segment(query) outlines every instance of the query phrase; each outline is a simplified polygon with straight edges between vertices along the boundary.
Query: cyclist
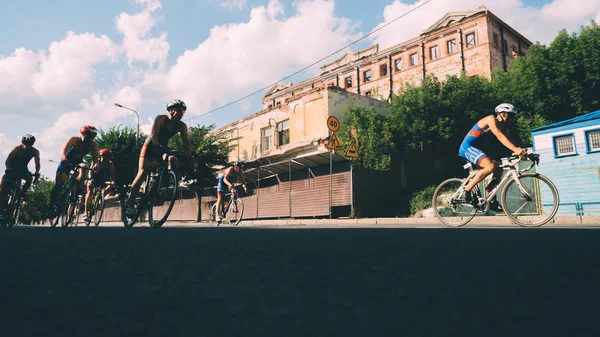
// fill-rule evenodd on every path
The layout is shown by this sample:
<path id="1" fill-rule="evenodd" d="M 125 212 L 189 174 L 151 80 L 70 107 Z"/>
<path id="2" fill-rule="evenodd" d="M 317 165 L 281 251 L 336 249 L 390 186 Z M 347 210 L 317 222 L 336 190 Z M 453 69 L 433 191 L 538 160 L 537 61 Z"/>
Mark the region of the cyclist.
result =
<path id="1" fill-rule="evenodd" d="M 486 187 L 486 191 L 491 191 L 497 184 L 501 177 L 502 171 L 493 160 L 475 146 L 482 137 L 492 134 L 508 149 L 524 158 L 527 153 L 525 149 L 516 146 L 514 141 L 509 132 L 509 121 L 517 116 L 517 110 L 512 104 L 506 103 L 502 103 L 495 108 L 495 114 L 486 116 L 478 121 L 467 134 L 459 148 L 459 155 L 482 168 L 469 183 L 465 187 L 465 197 L 467 202 L 476 205 L 477 203 L 477 198 L 471 190 L 477 184 L 493 173 L 493 178 L 489 185 Z M 500 205 L 494 205 L 496 210 Z"/>
<path id="2" fill-rule="evenodd" d="M 61 161 L 57 169 L 56 174 L 55 184 L 52 190 L 50 198 L 50 203 L 45 215 L 48 218 L 52 218 L 56 207 L 56 200 L 65 182 L 70 171 L 76 166 L 82 163 L 84 156 L 91 152 L 93 165 L 97 165 L 98 161 L 98 145 L 93 141 L 98 132 L 94 126 L 86 125 L 80 128 L 81 137 L 74 136 L 69 138 L 62 147 L 60 153 Z M 82 167 L 79 171 L 77 179 L 80 189 L 83 189 L 84 183 L 84 177 L 87 177 L 87 166 L 81 165 Z"/>
<path id="3" fill-rule="evenodd" d="M 15 146 L 9 154 L 5 162 L 6 170 L 0 183 L 0 218 L 3 216 L 6 205 L 7 192 L 14 186 L 13 184 L 19 184 L 22 178 L 25 182 L 22 189 L 24 201 L 27 201 L 27 192 L 31 185 L 32 181 L 31 173 L 28 168 L 28 165 L 33 157 L 35 161 L 35 166 L 34 183 L 39 179 L 40 161 L 39 151 L 35 148 L 33 146 L 36 140 L 34 136 L 30 134 L 22 136 L 21 145 Z"/>
<path id="4" fill-rule="evenodd" d="M 150 164 L 155 161 L 159 161 L 163 160 L 165 155 L 167 156 L 169 170 L 176 168 L 178 163 L 177 158 L 171 154 L 167 146 L 169 140 L 179 132 L 182 139 L 183 147 L 187 155 L 191 158 L 191 144 L 189 140 L 187 125 L 181 120 L 187 109 L 186 104 L 181 100 L 176 99 L 167 103 L 166 109 L 169 113 L 158 115 L 155 119 L 151 131 L 146 140 L 140 152 L 139 159 L 139 167 L 138 172 L 132 184 L 128 201 L 128 207 L 126 211 L 126 216 L 129 217 L 135 216 L 136 212 L 134 202 L 143 181 L 150 168 Z"/>
<path id="5" fill-rule="evenodd" d="M 87 190 L 85 198 L 84 215 L 82 220 L 87 221 L 89 205 L 95 188 L 102 188 L 106 187 L 105 191 L 109 194 L 113 187 L 114 189 L 115 173 L 114 164 L 112 160 L 113 155 L 111 149 L 104 148 L 99 151 L 100 158 L 98 164 L 91 167 L 91 176 L 87 183 Z"/>
<path id="6" fill-rule="evenodd" d="M 217 194 L 216 221 L 219 222 L 222 220 L 220 216 L 222 207 L 222 203 L 224 195 L 229 189 L 230 192 L 234 188 L 233 184 L 230 180 L 233 176 L 237 176 L 239 181 L 244 189 L 245 193 L 248 193 L 247 187 L 244 180 L 243 167 L 243 162 L 239 161 L 234 161 L 218 178 L 217 190 Z"/>

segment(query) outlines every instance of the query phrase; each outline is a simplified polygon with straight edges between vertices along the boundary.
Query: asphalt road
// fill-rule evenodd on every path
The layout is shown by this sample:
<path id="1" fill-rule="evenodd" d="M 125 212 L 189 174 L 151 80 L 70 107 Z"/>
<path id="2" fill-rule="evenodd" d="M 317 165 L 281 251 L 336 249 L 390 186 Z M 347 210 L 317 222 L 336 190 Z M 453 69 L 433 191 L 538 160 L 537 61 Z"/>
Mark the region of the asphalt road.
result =
<path id="1" fill-rule="evenodd" d="M 189 228 L 74 228 L 22 227 L 0 231 L 0 288 L 2 292 L 0 326 L 2 336 L 569 336 L 598 336 L 600 265 L 597 261 L 600 231 L 595 229 L 476 229 L 472 228 L 450 229 L 347 229 Z"/>

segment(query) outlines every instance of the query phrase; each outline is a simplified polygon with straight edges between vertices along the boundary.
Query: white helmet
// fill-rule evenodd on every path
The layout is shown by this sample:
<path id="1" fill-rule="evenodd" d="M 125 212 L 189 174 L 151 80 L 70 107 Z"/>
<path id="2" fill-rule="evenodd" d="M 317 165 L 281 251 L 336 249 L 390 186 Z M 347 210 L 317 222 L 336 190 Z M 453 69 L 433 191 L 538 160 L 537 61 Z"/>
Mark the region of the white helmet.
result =
<path id="1" fill-rule="evenodd" d="M 517 114 L 517 110 L 515 106 L 509 103 L 502 103 L 495 108 L 495 113 L 497 114 L 502 112 L 506 112 L 511 113 L 516 115 Z"/>

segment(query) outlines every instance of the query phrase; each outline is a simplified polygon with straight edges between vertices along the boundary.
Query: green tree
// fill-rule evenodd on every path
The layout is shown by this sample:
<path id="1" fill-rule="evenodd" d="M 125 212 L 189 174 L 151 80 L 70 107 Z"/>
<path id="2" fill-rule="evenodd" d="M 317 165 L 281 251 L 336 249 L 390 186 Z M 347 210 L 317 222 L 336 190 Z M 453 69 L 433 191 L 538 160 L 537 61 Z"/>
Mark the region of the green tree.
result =
<path id="1" fill-rule="evenodd" d="M 341 122 L 340 130 L 337 134 L 339 135 L 340 142 L 343 148 L 347 148 L 352 143 L 356 145 L 360 157 L 353 162 L 355 166 L 383 170 L 387 170 L 391 168 L 391 154 L 394 150 L 394 144 L 391 140 L 392 134 L 389 115 L 384 115 L 376 112 L 374 107 L 367 108 L 360 106 L 351 106 L 344 111 Z"/>
<path id="2" fill-rule="evenodd" d="M 203 188 L 215 186 L 215 166 L 222 166 L 227 164 L 229 154 L 234 147 L 233 142 L 238 138 L 228 140 L 226 132 L 213 132 L 215 125 L 205 126 L 189 126 L 188 132 L 194 159 L 194 164 L 192 168 L 191 161 L 187 160 L 183 146 L 182 140 L 179 134 L 171 139 L 168 145 L 180 162 L 179 173 L 184 180 L 193 181 L 196 188 Z"/>
<path id="3" fill-rule="evenodd" d="M 136 129 L 133 127 L 119 125 L 115 127 L 111 127 L 107 130 L 99 130 L 99 133 L 95 140 L 98 145 L 99 149 L 106 148 L 111 150 L 113 154 L 113 160 L 115 167 L 115 182 L 119 188 L 119 193 L 123 193 L 123 188 L 132 182 L 137 173 L 139 154 L 144 141 L 147 136 L 141 133 L 139 138 L 137 138 Z M 89 156 L 87 157 L 88 165 L 91 160 Z"/>
<path id="4" fill-rule="evenodd" d="M 28 201 L 26 206 L 22 208 L 21 216 L 19 221 L 24 224 L 30 224 L 43 221 L 43 215 L 49 202 L 50 194 L 54 183 L 46 177 L 41 176 L 37 183 L 32 185 L 27 194 L 28 198 Z"/>

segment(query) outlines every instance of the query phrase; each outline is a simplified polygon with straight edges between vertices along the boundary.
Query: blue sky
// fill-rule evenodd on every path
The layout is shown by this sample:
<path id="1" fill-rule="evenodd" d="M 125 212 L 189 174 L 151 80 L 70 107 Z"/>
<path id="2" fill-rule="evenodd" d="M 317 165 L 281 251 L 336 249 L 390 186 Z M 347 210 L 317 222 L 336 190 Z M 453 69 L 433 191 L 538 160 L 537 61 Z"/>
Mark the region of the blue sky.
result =
<path id="1" fill-rule="evenodd" d="M 0 22 L 0 154 L 3 159 L 24 133 L 34 133 L 38 139 L 37 147 L 42 151 L 42 173 L 52 177 L 56 167 L 48 159 L 57 160 L 59 147 L 69 136 L 77 135 L 80 125 L 91 124 L 104 128 L 120 124 L 135 125 L 136 119 L 132 112 L 114 107 L 116 101 L 140 112 L 142 128 L 146 130 L 154 116 L 164 112 L 164 102 L 174 98 L 185 99 L 189 107 L 186 118 L 194 117 L 260 89 L 342 47 L 427 0 L 416 1 L 380 0 L 358 1 L 304 0 L 299 1 L 271 0 L 92 0 L 88 1 L 66 0 L 22 0 L 3 4 L 4 17 Z M 484 5 L 531 40 L 548 44 L 560 29 L 574 30 L 593 19 L 600 21 L 600 2 L 580 0 L 498 0 L 493 2 L 477 0 L 431 0 L 424 6 L 354 46 L 348 52 L 377 43 L 384 48 L 414 37 L 448 11 L 472 10 Z M 219 127 L 262 109 L 261 93 L 232 106 L 191 120 L 190 124 L 215 124 Z M 315 66 L 290 80 L 297 82 L 318 74 L 319 68 Z"/>

